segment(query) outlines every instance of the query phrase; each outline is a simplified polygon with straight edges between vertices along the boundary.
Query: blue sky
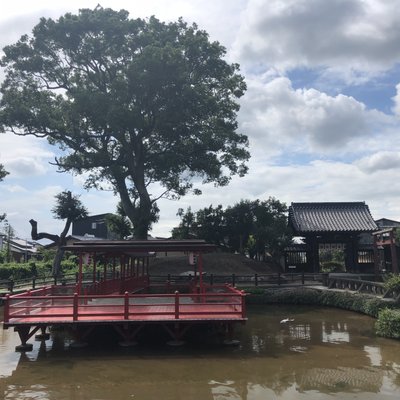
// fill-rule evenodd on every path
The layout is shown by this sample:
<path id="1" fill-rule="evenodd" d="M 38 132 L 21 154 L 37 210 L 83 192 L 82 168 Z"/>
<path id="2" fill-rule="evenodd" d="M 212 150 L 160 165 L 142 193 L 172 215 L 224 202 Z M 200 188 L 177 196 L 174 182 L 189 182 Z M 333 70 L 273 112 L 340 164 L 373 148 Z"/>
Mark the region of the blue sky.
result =
<path id="1" fill-rule="evenodd" d="M 219 40 L 227 49 L 227 60 L 240 64 L 248 86 L 238 117 L 240 131 L 249 136 L 251 157 L 248 176 L 234 179 L 228 187 L 216 189 L 213 185 L 203 186 L 203 196 L 187 196 L 178 201 L 160 201 L 161 218 L 153 230 L 153 235 L 168 236 L 172 228 L 178 224 L 177 209 L 190 206 L 195 210 L 213 204 L 231 205 L 242 199 L 263 199 L 273 196 L 287 203 L 298 201 L 364 201 L 369 205 L 374 218 L 400 219 L 400 179 L 400 17 L 397 0 L 259 0 L 239 1 L 219 0 L 131 1 L 101 1 L 101 6 L 128 9 L 132 18 L 154 15 L 165 21 L 177 20 L 181 15 L 187 22 L 195 22 L 209 33 L 212 40 Z M 29 237 L 29 218 L 38 219 L 40 229 L 57 232 L 61 229 L 61 222 L 53 220 L 50 212 L 56 193 L 68 189 L 78 194 L 91 213 L 113 212 L 118 199 L 111 192 L 83 191 L 83 178 L 58 173 L 49 163 L 58 151 L 42 140 L 16 137 L 10 134 L 0 134 L 0 161 L 11 174 L 0 184 L 0 212 L 6 212 L 10 222 L 21 238 Z M 18 40 L 21 35 L 30 32 L 41 16 L 56 18 L 69 11 L 76 12 L 80 8 L 94 8 L 99 1 L 16 1 L 0 4 L 0 42 L 1 48 Z M 4 75 L 0 70 L 0 81 Z"/>

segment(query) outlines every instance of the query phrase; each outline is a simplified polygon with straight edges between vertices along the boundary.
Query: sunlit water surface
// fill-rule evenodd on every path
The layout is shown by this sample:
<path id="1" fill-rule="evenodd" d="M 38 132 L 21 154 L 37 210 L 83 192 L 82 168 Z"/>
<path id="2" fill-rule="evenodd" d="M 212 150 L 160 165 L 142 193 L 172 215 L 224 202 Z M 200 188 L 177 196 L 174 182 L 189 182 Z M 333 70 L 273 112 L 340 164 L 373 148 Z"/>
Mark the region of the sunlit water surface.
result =
<path id="1" fill-rule="evenodd" d="M 25 354 L 15 353 L 14 348 L 19 342 L 18 335 L 11 329 L 0 332 L 0 399 L 77 399 L 81 400 L 126 399 L 171 399 L 215 400 L 236 399 L 248 400 L 285 399 L 400 399 L 400 342 L 376 337 L 373 332 L 374 319 L 355 313 L 331 309 L 314 309 L 306 307 L 288 307 L 264 306 L 250 309 L 248 324 L 238 327 L 235 335 L 242 343 L 237 347 L 223 347 L 214 340 L 205 336 L 179 348 L 169 347 L 163 343 L 147 341 L 128 349 L 115 346 L 103 346 L 99 343 L 80 350 L 68 349 L 70 341 L 58 333 L 45 343 L 34 342 L 34 350 Z M 279 322 L 286 317 L 294 320 L 286 323 Z"/>

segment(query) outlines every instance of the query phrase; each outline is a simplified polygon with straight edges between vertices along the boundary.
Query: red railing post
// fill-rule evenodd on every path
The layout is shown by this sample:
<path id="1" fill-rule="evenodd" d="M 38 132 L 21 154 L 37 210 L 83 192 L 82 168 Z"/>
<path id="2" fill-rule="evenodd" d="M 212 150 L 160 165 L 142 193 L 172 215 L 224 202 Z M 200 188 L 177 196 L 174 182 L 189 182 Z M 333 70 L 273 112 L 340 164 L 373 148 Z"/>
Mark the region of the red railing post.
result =
<path id="1" fill-rule="evenodd" d="M 175 291 L 175 319 L 179 319 L 179 291 Z"/>
<path id="2" fill-rule="evenodd" d="M 78 294 L 76 293 L 74 293 L 73 298 L 73 321 L 77 321 L 78 319 Z"/>
<path id="3" fill-rule="evenodd" d="M 9 322 L 10 302 L 9 297 L 11 296 L 8 294 L 5 295 L 4 308 L 4 322 Z"/>
<path id="4" fill-rule="evenodd" d="M 124 297 L 124 319 L 127 320 L 129 319 L 129 294 L 126 290 Z"/>

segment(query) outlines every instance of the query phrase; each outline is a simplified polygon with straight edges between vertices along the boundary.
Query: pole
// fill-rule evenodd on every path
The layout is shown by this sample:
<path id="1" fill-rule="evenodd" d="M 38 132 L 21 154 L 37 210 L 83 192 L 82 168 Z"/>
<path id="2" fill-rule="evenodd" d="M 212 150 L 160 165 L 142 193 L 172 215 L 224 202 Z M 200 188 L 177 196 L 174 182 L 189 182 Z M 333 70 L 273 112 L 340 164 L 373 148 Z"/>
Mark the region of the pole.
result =
<path id="1" fill-rule="evenodd" d="M 198 264 L 199 280 L 200 292 L 201 294 L 204 293 L 203 278 L 203 264 L 202 253 L 199 253 L 198 256 Z"/>
<path id="2" fill-rule="evenodd" d="M 78 289 L 78 295 L 81 294 L 82 280 L 82 271 L 83 259 L 83 255 L 81 252 L 79 255 L 79 264 L 78 281 L 78 286 L 77 291 Z"/>
<path id="3" fill-rule="evenodd" d="M 93 260 L 93 283 L 97 282 L 96 281 L 96 260 L 97 262 L 96 257 L 96 253 L 94 253 Z"/>

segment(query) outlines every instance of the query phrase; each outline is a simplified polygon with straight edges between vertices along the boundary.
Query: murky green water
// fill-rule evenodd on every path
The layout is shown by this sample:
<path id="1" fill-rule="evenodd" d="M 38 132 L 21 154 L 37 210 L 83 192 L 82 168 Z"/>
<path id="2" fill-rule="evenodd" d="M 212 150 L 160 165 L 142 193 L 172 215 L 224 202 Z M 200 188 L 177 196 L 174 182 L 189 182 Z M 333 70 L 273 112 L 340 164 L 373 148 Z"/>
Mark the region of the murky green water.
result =
<path id="1" fill-rule="evenodd" d="M 22 355 L 14 352 L 15 345 L 19 344 L 18 336 L 12 330 L 0 331 L 0 399 L 77 399 L 81 400 L 130 399 L 170 399 L 217 400 L 233 399 L 237 400 L 296 399 L 400 399 L 400 342 L 375 337 L 373 333 L 374 320 L 365 316 L 340 310 L 267 306 L 249 310 L 249 320 L 246 326 L 239 327 L 235 336 L 241 340 L 241 345 L 235 348 L 223 347 L 205 338 L 198 344 L 190 343 L 180 348 L 171 348 L 161 343 L 155 344 L 143 343 L 134 348 L 125 349 L 114 346 L 107 348 L 98 345 L 79 350 L 68 349 L 68 341 L 61 336 L 56 336 L 44 345 L 35 341 L 34 351 Z M 279 323 L 285 317 L 294 318 L 291 322 Z"/>

